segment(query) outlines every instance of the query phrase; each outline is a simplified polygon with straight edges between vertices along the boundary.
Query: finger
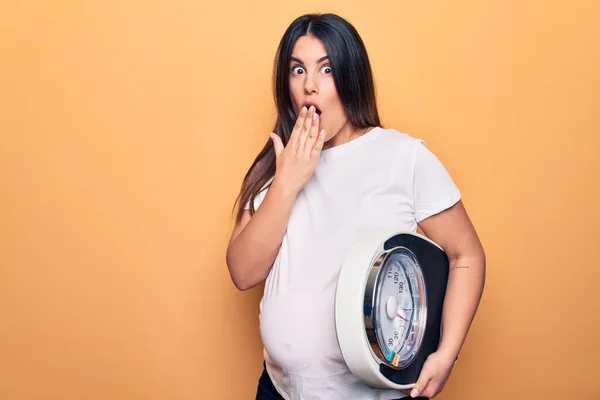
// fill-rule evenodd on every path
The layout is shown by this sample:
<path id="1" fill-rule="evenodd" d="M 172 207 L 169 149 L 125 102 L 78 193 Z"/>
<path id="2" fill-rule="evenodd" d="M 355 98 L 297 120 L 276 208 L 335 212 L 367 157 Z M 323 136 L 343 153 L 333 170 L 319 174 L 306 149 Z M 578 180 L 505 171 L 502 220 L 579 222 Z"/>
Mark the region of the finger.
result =
<path id="1" fill-rule="evenodd" d="M 323 129 L 322 128 L 312 149 L 311 153 L 311 157 L 315 157 L 319 156 L 323 147 L 325 139 L 325 130 Z"/>
<path id="2" fill-rule="evenodd" d="M 427 375 L 427 371 L 424 369 L 418 379 L 410 393 L 410 396 L 414 398 L 414 397 L 418 397 L 426 388 L 429 382 L 432 378 L 428 373 Z"/>
<path id="3" fill-rule="evenodd" d="M 419 396 L 430 398 L 433 398 L 440 394 L 441 390 L 442 390 L 439 381 L 433 379 L 428 382 L 428 383 L 426 387 L 422 390 Z"/>
<path id="4" fill-rule="evenodd" d="M 291 148 L 295 149 L 297 145 L 298 138 L 302 129 L 307 112 L 307 107 L 302 107 L 298 117 L 294 126 L 292 130 L 288 144 Z"/>
<path id="5" fill-rule="evenodd" d="M 304 151 L 306 156 L 310 156 L 313 148 L 317 139 L 319 134 L 320 120 L 318 114 L 314 111 L 312 119 L 312 123 L 309 131 L 307 137 L 304 147 Z"/>
<path id="6" fill-rule="evenodd" d="M 275 133 L 270 133 L 271 140 L 273 141 L 273 144 L 276 157 L 279 157 L 280 153 L 282 152 L 284 147 L 281 138 Z"/>
<path id="7" fill-rule="evenodd" d="M 298 138 L 297 151 L 302 154 L 304 151 L 304 147 L 313 122 L 313 118 L 315 114 L 315 110 L 314 106 L 311 106 L 307 114 L 300 134 Z"/>

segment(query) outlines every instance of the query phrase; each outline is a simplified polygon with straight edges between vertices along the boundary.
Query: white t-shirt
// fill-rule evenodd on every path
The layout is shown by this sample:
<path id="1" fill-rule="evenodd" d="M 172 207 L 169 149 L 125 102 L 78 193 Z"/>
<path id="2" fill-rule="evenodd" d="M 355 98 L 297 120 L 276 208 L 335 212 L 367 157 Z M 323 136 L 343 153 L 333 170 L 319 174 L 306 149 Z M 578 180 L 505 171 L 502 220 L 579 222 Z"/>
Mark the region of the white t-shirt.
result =
<path id="1" fill-rule="evenodd" d="M 260 325 L 267 371 L 279 393 L 287 400 L 307 400 L 352 399 L 357 400 L 396 399 L 406 396 L 398 391 L 382 391 L 369 388 L 351 373 L 344 361 L 337 342 L 334 321 L 334 301 L 337 279 L 346 252 L 362 230 L 380 226 L 416 231 L 418 222 L 455 204 L 462 196 L 442 163 L 426 146 L 424 141 L 394 130 L 377 127 L 350 142 L 323 150 L 314 174 L 297 196 L 281 247 L 265 283 L 264 292 L 260 305 Z M 255 208 L 259 207 L 266 194 L 266 189 L 255 198 Z"/>

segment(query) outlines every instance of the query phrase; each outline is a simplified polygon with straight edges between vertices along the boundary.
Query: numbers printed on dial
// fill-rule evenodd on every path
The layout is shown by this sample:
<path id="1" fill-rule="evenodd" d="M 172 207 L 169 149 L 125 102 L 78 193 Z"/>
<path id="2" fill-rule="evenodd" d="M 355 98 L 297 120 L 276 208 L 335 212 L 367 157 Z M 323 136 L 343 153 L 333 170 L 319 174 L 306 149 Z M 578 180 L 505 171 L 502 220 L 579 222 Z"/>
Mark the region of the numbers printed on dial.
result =
<path id="1" fill-rule="evenodd" d="M 415 349 L 418 344 L 415 341 L 416 325 L 419 332 L 418 326 L 421 322 L 421 314 L 417 308 L 421 298 L 418 289 L 419 285 L 416 273 L 413 269 L 414 261 L 405 253 L 393 253 L 385 264 L 384 271 L 379 284 L 379 306 L 377 322 L 379 332 L 380 344 L 388 360 L 392 365 L 397 366 L 412 358 Z"/>
<path id="2" fill-rule="evenodd" d="M 396 269 L 395 272 L 391 266 L 390 268 L 388 268 L 387 278 L 390 279 L 394 278 L 393 279 L 394 284 L 398 284 L 398 293 L 401 294 L 404 292 L 405 284 L 406 284 L 406 280 L 400 280 L 400 272 Z M 403 273 L 404 278 L 406 278 L 405 274 Z"/>
<path id="3" fill-rule="evenodd" d="M 399 352 L 402 348 L 408 333 L 407 329 L 409 328 L 412 311 L 412 300 L 409 292 L 405 291 L 407 284 L 407 277 L 400 262 L 394 262 L 389 265 L 387 273 L 387 281 L 392 284 L 395 289 L 384 283 L 385 293 L 384 298 L 395 297 L 395 301 L 397 305 L 395 315 L 392 315 L 391 325 L 386 324 L 389 328 L 381 326 L 384 330 L 387 340 L 388 350 L 395 352 Z M 388 292 L 389 288 L 393 291 Z"/>

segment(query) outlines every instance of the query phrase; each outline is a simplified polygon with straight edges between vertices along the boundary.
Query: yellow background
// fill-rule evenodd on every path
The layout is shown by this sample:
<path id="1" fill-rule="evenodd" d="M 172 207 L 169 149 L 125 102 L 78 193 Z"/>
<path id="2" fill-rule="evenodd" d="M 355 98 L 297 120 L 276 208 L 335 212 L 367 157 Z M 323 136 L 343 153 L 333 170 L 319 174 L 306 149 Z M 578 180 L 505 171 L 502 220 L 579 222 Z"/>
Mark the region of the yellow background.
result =
<path id="1" fill-rule="evenodd" d="M 488 254 L 488 280 L 481 307 L 450 382 L 439 399 L 600 399 L 598 339 L 600 335 L 598 230 L 600 167 L 600 6 L 598 1 L 429 1 L 327 2 L 327 8 L 277 1 L 248 2 L 136 1 L 81 2 L 61 0 L 53 2 L 5 1 L 0 10 L 0 399 L 252 399 L 262 364 L 257 316 L 261 287 L 242 293 L 234 290 L 225 265 L 225 249 L 231 226 L 231 206 L 246 168 L 265 141 L 275 118 L 270 83 L 272 56 L 286 25 L 303 12 L 334 11 L 349 19 L 364 37 L 374 68 L 383 124 L 425 139 L 456 179 Z"/>

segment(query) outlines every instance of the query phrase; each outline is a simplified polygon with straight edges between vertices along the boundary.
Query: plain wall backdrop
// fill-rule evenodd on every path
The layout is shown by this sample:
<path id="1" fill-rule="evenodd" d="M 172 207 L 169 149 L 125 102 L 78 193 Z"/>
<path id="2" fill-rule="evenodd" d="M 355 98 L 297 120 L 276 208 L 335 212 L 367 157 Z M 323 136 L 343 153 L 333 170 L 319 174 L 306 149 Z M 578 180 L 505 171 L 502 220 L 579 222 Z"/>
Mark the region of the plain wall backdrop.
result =
<path id="1" fill-rule="evenodd" d="M 439 400 L 600 399 L 600 323 L 598 234 L 600 167 L 600 3 L 596 1 L 328 1 L 326 7 L 273 0 L 254 2 L 135 1 L 81 2 L 62 0 L 51 2 L 4 2 L 0 7 L 0 398 L 7 400 L 59 399 L 128 400 L 252 399 L 262 364 L 257 316 L 262 287 L 239 293 L 229 279 L 224 254 L 232 225 L 231 209 L 245 171 L 266 140 L 275 118 L 270 82 L 273 54 L 288 23 L 305 12 L 335 12 L 350 20 L 362 35 L 372 60 L 383 124 L 426 140 L 454 177 L 487 252 L 487 283 L 481 306 L 452 376 Z"/>

